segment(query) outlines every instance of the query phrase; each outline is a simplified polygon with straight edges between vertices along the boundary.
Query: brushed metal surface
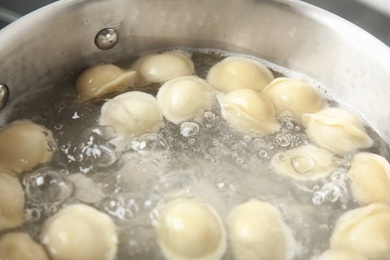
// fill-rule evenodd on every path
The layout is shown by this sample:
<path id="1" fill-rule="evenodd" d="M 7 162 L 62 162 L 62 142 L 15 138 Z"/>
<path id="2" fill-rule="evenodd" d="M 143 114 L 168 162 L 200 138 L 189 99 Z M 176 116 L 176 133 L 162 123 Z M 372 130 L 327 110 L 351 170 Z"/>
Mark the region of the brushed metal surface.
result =
<path id="1" fill-rule="evenodd" d="M 390 107 L 387 102 L 390 97 L 390 50 L 386 45 L 352 24 L 334 15 L 300 1 L 288 0 L 247 0 L 243 1 L 229 0 L 153 0 L 73 0 L 71 1 L 60 1 L 30 14 L 18 20 L 0 32 L 0 80 L 10 87 L 10 103 L 14 103 L 24 95 L 31 95 L 40 87 L 47 85 L 65 72 L 76 71 L 87 66 L 94 61 L 108 59 L 116 59 L 124 56 L 156 48 L 177 46 L 209 48 L 215 48 L 255 55 L 309 76 L 326 85 L 333 94 L 363 114 L 386 139 L 390 140 Z M 96 35 L 102 28 L 114 28 L 120 36 L 120 40 L 115 47 L 107 51 L 102 51 L 95 46 L 94 41 Z"/>

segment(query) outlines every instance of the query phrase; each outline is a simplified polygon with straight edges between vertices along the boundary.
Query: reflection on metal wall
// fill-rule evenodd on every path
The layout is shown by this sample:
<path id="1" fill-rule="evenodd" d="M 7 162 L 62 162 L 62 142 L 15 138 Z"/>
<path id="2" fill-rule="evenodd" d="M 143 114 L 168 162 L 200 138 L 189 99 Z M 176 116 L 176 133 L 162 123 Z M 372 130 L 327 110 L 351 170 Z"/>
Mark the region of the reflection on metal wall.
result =
<path id="1" fill-rule="evenodd" d="M 348 20 L 374 35 L 385 43 L 390 46 L 390 16 L 385 15 L 390 11 L 390 0 L 317 0 L 301 0 L 311 4 L 312 4 L 336 14 Z M 0 28 L 2 28 L 17 18 L 43 6 L 47 5 L 56 1 L 57 0 L 1 0 L 0 7 Z M 366 3 L 374 9 L 372 9 L 361 3 Z"/>

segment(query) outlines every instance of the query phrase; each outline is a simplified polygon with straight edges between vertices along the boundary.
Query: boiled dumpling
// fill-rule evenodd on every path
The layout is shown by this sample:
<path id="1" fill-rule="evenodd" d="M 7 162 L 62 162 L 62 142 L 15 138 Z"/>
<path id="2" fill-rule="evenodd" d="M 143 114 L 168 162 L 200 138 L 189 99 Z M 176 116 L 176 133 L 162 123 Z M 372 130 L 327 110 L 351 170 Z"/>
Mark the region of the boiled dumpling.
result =
<path id="1" fill-rule="evenodd" d="M 257 91 L 261 90 L 274 79 L 273 75 L 269 69 L 261 63 L 251 60 L 239 57 L 228 57 L 214 65 L 209 71 L 207 77 L 207 81 L 214 87 L 218 90 L 222 92 L 227 93 L 233 90 L 238 89 L 252 89 Z"/>
<path id="2" fill-rule="evenodd" d="M 157 97 L 158 102 L 161 108 L 162 112 L 166 119 L 176 124 L 188 120 L 195 119 L 200 121 L 205 111 L 206 110 L 211 108 L 215 102 L 215 92 L 212 87 L 208 85 L 205 81 L 195 76 L 183 76 L 167 81 L 159 90 Z"/>
<path id="3" fill-rule="evenodd" d="M 364 152 L 355 155 L 352 160 L 350 170 L 349 168 L 350 186 L 351 192 L 354 198 L 361 204 L 367 204 L 377 202 L 390 204 L 390 164 L 386 159 L 378 155 Z"/>
<path id="4" fill-rule="evenodd" d="M 279 130 L 281 126 L 276 119 L 274 106 L 268 98 L 263 94 L 251 89 L 237 89 L 226 94 L 222 94 L 217 97 L 220 105 L 223 118 L 234 128 L 239 131 L 253 133 L 263 135 L 271 134 Z"/>
<path id="5" fill-rule="evenodd" d="M 354 251 L 359 253 L 370 259 L 382 260 L 389 259 L 390 253 L 390 206 L 385 204 L 375 203 L 367 206 L 359 208 L 349 211 L 340 217 L 333 231 L 331 238 L 331 249 L 344 249 Z"/>
<path id="6" fill-rule="evenodd" d="M 151 54 L 144 56 L 140 58 L 133 64 L 132 68 L 138 72 L 146 82 L 165 82 L 176 77 L 182 76 L 186 76 L 194 74 L 194 65 L 192 61 L 188 55 L 182 52 L 176 51 L 169 52 L 165 52 L 160 54 Z"/>
<path id="7" fill-rule="evenodd" d="M 176 199 L 167 204 L 160 214 L 155 224 L 157 235 L 158 243 L 166 259 L 175 260 L 214 260 L 221 259 L 226 249 L 226 233 L 223 224 L 215 210 L 208 205 L 193 199 Z"/>
<path id="8" fill-rule="evenodd" d="M 66 207 L 45 221 L 41 236 L 41 242 L 47 249 L 47 251 L 53 260 L 60 260 L 64 259 L 71 260 L 111 260 L 115 258 L 118 239 L 114 222 L 109 216 L 89 206 L 81 204 L 75 204 Z"/>
<path id="9" fill-rule="evenodd" d="M 369 260 L 368 258 L 356 252 L 348 250 L 339 249 L 335 249 L 333 250 L 328 250 L 326 251 L 317 258 L 313 259 L 316 260 Z"/>
<path id="10" fill-rule="evenodd" d="M 373 144 L 373 140 L 368 136 L 364 126 L 356 116 L 350 112 L 346 110 L 338 108 L 327 108 L 315 113 L 302 114 L 302 123 L 306 130 L 308 137 L 313 141 L 320 146 L 330 150 L 335 153 L 342 154 L 350 152 L 358 149 L 371 147 Z"/>
<path id="11" fill-rule="evenodd" d="M 280 260 L 293 259 L 295 247 L 295 241 L 292 235 L 291 231 L 283 221 L 281 216 L 277 209 L 271 204 L 253 199 L 234 208 L 227 218 L 227 224 L 228 236 L 233 252 L 234 258 L 241 260 L 250 260 L 265 259 Z"/>
<path id="12" fill-rule="evenodd" d="M 28 170 L 40 164 L 48 162 L 52 157 L 55 147 L 55 143 L 51 131 L 40 125 L 34 123 L 28 120 L 19 120 L 11 123 L 0 131 L 0 164 L 5 167 L 14 172 L 19 173 L 23 171 Z"/>
<path id="13" fill-rule="evenodd" d="M 294 117 L 300 119 L 300 116 L 304 113 L 313 113 L 319 111 L 323 105 L 323 101 L 321 97 L 318 92 L 311 86 L 307 83 L 301 80 L 281 77 L 274 80 L 268 85 L 263 89 L 263 93 L 269 97 L 273 103 L 277 111 L 290 111 Z"/>
<path id="14" fill-rule="evenodd" d="M 76 82 L 76 87 L 81 98 L 85 100 L 88 100 L 99 97 L 112 92 L 118 91 L 122 91 L 129 87 L 131 87 L 135 85 L 137 78 L 137 73 L 134 71 L 130 71 L 126 72 L 117 66 L 110 64 L 99 64 L 91 67 L 84 71 L 79 77 Z"/>
<path id="15" fill-rule="evenodd" d="M 41 245 L 37 243 L 26 233 L 18 232 L 13 233 L 8 233 L 1 237 L 0 242 L 0 259 L 5 260 L 50 260 L 46 253 L 44 249 Z"/>
<path id="16" fill-rule="evenodd" d="M 328 176 L 333 170 L 337 169 L 337 165 L 334 162 L 335 157 L 332 153 L 325 149 L 319 148 L 313 145 L 306 145 L 278 153 L 272 159 L 271 164 L 276 172 L 286 175 L 295 179 L 304 180 L 315 180 L 324 177 Z"/>
<path id="17" fill-rule="evenodd" d="M 20 226 L 24 223 L 24 206 L 25 202 L 23 190 L 17 178 L 6 174 L 0 174 L 0 231 L 8 228 L 12 228 Z"/>
<path id="18" fill-rule="evenodd" d="M 145 133 L 158 131 L 162 123 L 163 117 L 157 102 L 156 98 L 149 94 L 143 92 L 133 91 L 134 92 L 129 92 L 119 95 L 114 98 L 107 101 L 102 107 L 99 122 L 100 125 L 110 126 L 114 127 L 119 134 L 123 136 L 128 137 Z"/>

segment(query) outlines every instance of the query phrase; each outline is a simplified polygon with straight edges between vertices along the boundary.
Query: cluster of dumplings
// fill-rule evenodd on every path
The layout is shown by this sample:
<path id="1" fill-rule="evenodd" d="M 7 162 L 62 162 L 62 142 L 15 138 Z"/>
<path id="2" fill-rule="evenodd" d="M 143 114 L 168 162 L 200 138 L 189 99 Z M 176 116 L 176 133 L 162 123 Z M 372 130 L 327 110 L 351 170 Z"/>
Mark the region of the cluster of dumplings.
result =
<path id="1" fill-rule="evenodd" d="M 0 231 L 8 231 L 0 237 L 0 259 L 15 260 L 50 260 L 64 259 L 73 260 L 112 260 L 116 257 L 117 239 L 116 228 L 111 218 L 107 215 L 85 204 L 67 206 L 45 221 L 39 240 L 34 240 L 28 233 L 11 231 L 8 230 L 20 227 L 28 220 L 24 213 L 25 201 L 25 193 L 19 179 L 28 171 L 44 165 L 50 161 L 56 148 L 56 142 L 53 137 L 52 132 L 43 126 L 28 120 L 17 120 L 0 129 Z"/>
<path id="2" fill-rule="evenodd" d="M 288 260 L 294 258 L 295 242 L 292 232 L 284 222 L 280 213 L 272 204 L 254 199 L 248 201 L 233 208 L 228 216 L 224 225 L 218 213 L 209 205 L 192 198 L 180 198 L 168 202 L 161 210 L 155 224 L 157 235 L 158 243 L 166 259 L 173 260 L 193 260 L 197 259 L 208 260 L 220 260 L 225 253 L 227 244 L 230 243 L 234 259 L 241 260 L 272 259 L 279 260 Z"/>
<path id="3" fill-rule="evenodd" d="M 386 159 L 378 155 L 357 150 L 371 147 L 373 143 L 360 119 L 352 113 L 342 108 L 329 107 L 319 93 L 305 81 L 282 77 L 276 78 L 268 68 L 255 60 L 239 57 L 228 57 L 211 67 L 205 79 L 196 76 L 195 67 L 189 54 L 179 51 L 146 54 L 134 62 L 129 71 L 112 64 L 94 65 L 83 72 L 75 82 L 81 101 L 92 101 L 117 94 L 103 103 L 98 123 L 102 126 L 110 126 L 118 136 L 129 138 L 146 133 L 158 133 L 164 124 L 164 119 L 176 125 L 189 121 L 202 122 L 205 112 L 219 107 L 223 118 L 235 131 L 254 136 L 271 135 L 281 130 L 278 114 L 288 110 L 294 120 L 302 125 L 311 143 L 278 153 L 271 159 L 271 165 L 275 172 L 300 181 L 315 181 L 328 176 L 338 168 L 335 162 L 337 156 L 351 155 L 352 159 L 348 171 L 350 190 L 353 197 L 361 207 L 347 212 L 339 218 L 331 236 L 329 249 L 318 256 L 317 260 L 357 259 L 390 259 L 390 164 Z M 6 231 L 0 238 L 0 259 L 21 260 L 29 259 L 46 260 L 114 260 L 117 254 L 118 236 L 115 224 L 109 216 L 85 204 L 64 205 L 58 212 L 46 219 L 38 238 L 34 239 L 26 233 L 9 230 L 22 226 L 26 221 L 24 210 L 25 204 L 25 194 L 19 179 L 24 173 L 50 162 L 56 149 L 56 142 L 51 131 L 29 120 L 17 120 L 0 129 L 0 231 Z M 289 260 L 294 258 L 297 246 L 292 231 L 287 225 L 277 207 L 268 202 L 252 199 L 233 208 L 224 221 L 212 206 L 193 198 L 177 198 L 163 204 L 154 223 L 158 245 L 167 260 L 219 260 L 225 255 L 228 245 L 234 259 L 239 260 L 266 259 Z M 159 88 L 156 96 L 132 89 L 156 82 Z"/>
<path id="4" fill-rule="evenodd" d="M 115 127 L 117 133 L 126 138 L 149 132 L 158 132 L 163 124 L 163 118 L 174 124 L 190 121 L 201 122 L 205 111 L 213 109 L 218 103 L 223 118 L 236 131 L 255 136 L 271 135 L 281 130 L 281 125 L 278 119 L 278 113 L 289 111 L 296 122 L 302 124 L 311 143 L 278 153 L 270 160 L 274 171 L 299 181 L 314 181 L 328 176 L 339 167 L 335 163 L 337 156 L 345 156 L 372 146 L 374 142 L 368 135 L 364 125 L 357 116 L 343 108 L 329 107 L 317 90 L 303 80 L 281 77 L 275 78 L 269 69 L 257 61 L 240 57 L 228 57 L 211 67 L 205 80 L 196 76 L 193 62 L 188 54 L 178 51 L 148 54 L 136 60 L 129 72 L 122 72 L 121 77 L 126 73 L 134 75 L 133 81 L 126 85 L 129 91 L 106 101 L 102 108 L 99 124 Z M 225 237 L 230 241 L 235 259 L 290 259 L 293 255 L 294 240 L 288 228 L 282 221 L 276 210 L 266 203 L 252 200 L 233 209 L 226 222 L 227 232 L 225 233 L 222 223 L 215 211 L 208 205 L 192 200 L 181 199 L 168 203 L 161 213 L 155 226 L 161 250 L 167 259 L 221 259 L 226 246 Z M 367 207 L 378 207 L 390 202 L 390 181 L 389 164 L 386 159 L 377 155 L 361 152 L 354 155 L 349 172 L 351 193 L 358 203 Z M 321 259 L 385 259 L 382 253 L 363 252 L 365 247 L 355 246 L 351 231 L 343 231 L 348 222 L 355 222 L 357 232 L 367 232 L 366 236 L 373 236 L 375 227 L 360 226 L 349 216 L 353 213 L 348 213 L 340 219 L 334 231 L 330 249 L 321 255 Z M 160 86 L 156 97 L 139 91 L 131 91 L 132 86 L 158 82 Z M 119 83 L 110 90 L 106 86 L 106 82 L 101 82 L 104 93 L 120 90 L 124 86 Z M 389 240 L 381 230 L 383 246 L 387 245 Z M 77 87 L 83 97 L 82 84 Z M 98 93 L 94 98 L 102 96 Z"/>
<path id="5" fill-rule="evenodd" d="M 317 90 L 303 80 L 281 77 L 275 78 L 270 70 L 260 62 L 242 57 L 228 57 L 212 66 L 208 72 L 206 79 L 202 79 L 195 75 L 194 65 L 188 53 L 177 51 L 147 54 L 136 60 L 129 71 L 124 71 L 112 64 L 98 65 L 86 70 L 78 79 L 77 86 L 81 98 L 88 100 L 100 97 L 104 94 L 126 89 L 130 91 L 119 95 L 109 100 L 103 105 L 99 122 L 102 125 L 108 125 L 114 127 L 118 134 L 129 137 L 149 132 L 158 132 L 162 125 L 164 118 L 175 124 L 179 124 L 185 121 L 202 121 L 204 112 L 213 108 L 218 103 L 220 107 L 222 116 L 233 129 L 246 134 L 258 136 L 269 135 L 279 131 L 281 126 L 277 118 L 277 114 L 284 111 L 289 111 L 294 119 L 303 125 L 307 135 L 314 145 L 341 156 L 357 150 L 371 147 L 373 142 L 359 118 L 347 110 L 340 108 L 327 107 L 326 103 Z M 142 92 L 131 91 L 132 87 L 148 83 L 159 83 L 160 87 L 156 97 Z M 314 178 L 311 174 L 309 179 Z"/>

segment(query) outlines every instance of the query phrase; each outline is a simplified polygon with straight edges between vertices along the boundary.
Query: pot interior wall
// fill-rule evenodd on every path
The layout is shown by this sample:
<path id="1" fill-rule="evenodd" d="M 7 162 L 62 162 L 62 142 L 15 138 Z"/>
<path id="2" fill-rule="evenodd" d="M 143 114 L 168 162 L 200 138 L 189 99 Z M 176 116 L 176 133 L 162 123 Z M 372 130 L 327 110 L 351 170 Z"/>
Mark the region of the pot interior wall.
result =
<path id="1" fill-rule="evenodd" d="M 169 47 L 188 47 L 213 48 L 254 55 L 309 76 L 324 84 L 334 96 L 360 112 L 386 140 L 390 140 L 390 107 L 387 100 L 390 96 L 389 80 L 390 76 L 390 51 L 388 47 L 365 32 L 338 17 L 302 2 L 290 0 L 248 0 L 244 1 L 228 0 L 211 1 L 207 0 L 102 0 L 98 1 L 84 0 L 60 1 L 37 11 L 17 21 L 1 31 L 0 54 L 0 82 L 7 84 L 10 88 L 10 103 L 0 114 L 3 120 L 7 112 L 17 100 L 24 96 L 31 95 L 39 88 L 43 88 L 68 72 L 76 72 L 94 62 L 101 60 L 112 60 L 153 49 Z M 94 43 L 95 36 L 102 28 L 115 28 L 119 34 L 119 42 L 112 50 L 104 51 L 97 48 Z"/>

